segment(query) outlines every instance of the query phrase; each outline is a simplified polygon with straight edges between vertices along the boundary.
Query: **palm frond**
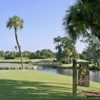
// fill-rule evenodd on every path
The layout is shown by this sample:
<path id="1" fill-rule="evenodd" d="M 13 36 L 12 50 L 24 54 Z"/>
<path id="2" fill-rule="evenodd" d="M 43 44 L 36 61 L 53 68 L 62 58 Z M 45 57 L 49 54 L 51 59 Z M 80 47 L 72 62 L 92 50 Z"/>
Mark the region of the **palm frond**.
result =
<path id="1" fill-rule="evenodd" d="M 6 27 L 10 29 L 13 28 L 19 29 L 17 28 L 22 29 L 23 27 L 23 20 L 19 18 L 21 17 L 19 17 L 15 15 L 16 16 L 14 16 L 8 19 L 10 20 L 8 21 L 6 26 L 8 26 Z"/>

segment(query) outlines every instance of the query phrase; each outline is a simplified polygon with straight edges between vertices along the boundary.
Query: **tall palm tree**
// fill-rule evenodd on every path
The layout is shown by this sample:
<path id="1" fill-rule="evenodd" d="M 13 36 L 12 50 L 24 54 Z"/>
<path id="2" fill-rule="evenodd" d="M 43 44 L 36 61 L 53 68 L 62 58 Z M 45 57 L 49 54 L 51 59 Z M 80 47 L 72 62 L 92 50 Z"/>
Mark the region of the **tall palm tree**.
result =
<path id="1" fill-rule="evenodd" d="M 66 13 L 63 24 L 66 31 L 69 36 L 75 40 L 81 35 L 86 36 L 89 34 L 90 34 L 94 35 L 100 39 L 100 0 L 77 0 L 77 1 L 74 5 L 70 6 L 69 10 Z"/>
<path id="2" fill-rule="evenodd" d="M 14 16 L 8 19 L 10 20 L 8 21 L 6 26 L 8 26 L 6 27 L 10 29 L 13 28 L 15 32 L 15 37 L 16 41 L 19 51 L 21 59 L 22 68 L 23 70 L 23 62 L 21 50 L 21 47 L 18 40 L 18 36 L 17 33 L 18 29 L 22 29 L 23 27 L 23 20 L 21 19 L 17 16 Z"/>

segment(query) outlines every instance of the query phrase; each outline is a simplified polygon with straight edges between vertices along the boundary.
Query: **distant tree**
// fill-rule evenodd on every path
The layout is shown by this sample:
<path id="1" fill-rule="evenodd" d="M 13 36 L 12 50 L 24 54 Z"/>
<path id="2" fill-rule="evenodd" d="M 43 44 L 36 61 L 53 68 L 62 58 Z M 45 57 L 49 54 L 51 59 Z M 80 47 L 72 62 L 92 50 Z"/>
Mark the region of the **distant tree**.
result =
<path id="1" fill-rule="evenodd" d="M 23 27 L 23 20 L 21 19 L 17 16 L 14 16 L 8 19 L 10 20 L 7 22 L 7 28 L 10 28 L 8 29 L 14 28 L 15 33 L 15 37 L 16 41 L 19 51 L 21 59 L 22 68 L 23 70 L 23 62 L 21 50 L 21 47 L 19 43 L 17 33 L 18 29 L 22 29 Z"/>
<path id="2" fill-rule="evenodd" d="M 11 51 L 6 51 L 5 54 L 5 59 L 14 59 L 15 57 L 15 52 L 13 51 L 9 52 Z"/>
<path id="3" fill-rule="evenodd" d="M 64 62 L 71 63 L 71 59 L 74 57 L 77 57 L 77 52 L 73 43 L 71 39 L 70 41 L 70 39 L 66 37 L 62 37 L 58 36 L 59 37 L 54 38 L 54 42 L 56 45 L 56 49 L 58 50 L 57 55 L 57 60 L 61 62 Z"/>
<path id="4" fill-rule="evenodd" d="M 54 38 L 54 43 L 56 44 L 56 48 L 55 46 L 56 50 L 58 50 L 56 54 L 56 57 L 58 61 L 60 61 L 61 64 L 62 62 L 62 49 L 61 38 L 63 37 L 59 36 Z"/>
<path id="5" fill-rule="evenodd" d="M 92 61 L 95 65 L 96 67 L 100 67 L 100 43 L 99 39 L 94 36 L 90 35 L 89 38 L 85 39 L 84 41 L 88 44 L 86 48 L 82 53 L 82 54 L 85 60 L 86 59 Z"/>
<path id="6" fill-rule="evenodd" d="M 42 49 L 40 54 L 42 58 L 53 58 L 54 56 L 53 52 L 51 50 L 47 49 L 43 49 L 43 51 Z"/>
<path id="7" fill-rule="evenodd" d="M 31 52 L 29 58 L 32 59 L 41 59 L 50 58 L 54 58 L 55 57 L 55 53 L 48 49 L 41 49 L 43 50 L 38 50 L 35 52 Z"/>
<path id="8" fill-rule="evenodd" d="M 30 52 L 28 51 L 23 51 L 22 53 L 23 57 L 25 57 L 29 58 L 30 54 Z"/>
<path id="9" fill-rule="evenodd" d="M 38 50 L 35 52 L 38 59 L 39 58 L 40 60 L 41 56 L 40 53 L 42 52 L 39 50 Z"/>
<path id="10" fill-rule="evenodd" d="M 0 58 L 4 57 L 5 55 L 4 51 L 2 49 L 0 52 Z"/>
<path id="11" fill-rule="evenodd" d="M 35 52 L 31 52 L 29 58 L 30 59 L 37 59 L 38 58 L 36 53 Z"/>

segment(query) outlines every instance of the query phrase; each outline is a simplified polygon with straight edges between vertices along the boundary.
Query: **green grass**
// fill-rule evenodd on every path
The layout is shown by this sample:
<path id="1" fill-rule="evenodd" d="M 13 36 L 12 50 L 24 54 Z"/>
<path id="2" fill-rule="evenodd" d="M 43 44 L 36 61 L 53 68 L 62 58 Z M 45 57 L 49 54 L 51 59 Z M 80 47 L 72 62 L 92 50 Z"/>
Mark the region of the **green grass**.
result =
<path id="1" fill-rule="evenodd" d="M 62 64 L 61 67 L 72 67 L 72 64 Z"/>
<path id="2" fill-rule="evenodd" d="M 81 59 L 77 59 L 78 62 L 90 62 L 87 60 Z"/>
<path id="3" fill-rule="evenodd" d="M 10 59 L 8 60 L 0 59 L 0 62 L 5 63 L 16 63 L 14 64 L 13 64 L 9 65 L 11 64 L 5 65 L 0 66 L 0 68 L 14 69 L 20 69 L 21 68 L 21 64 L 18 64 L 22 61 L 19 59 Z M 23 62 L 26 62 L 28 64 L 24 64 L 24 68 L 31 68 L 32 70 L 33 67 L 32 62 L 52 62 L 55 58 L 39 59 L 27 59 L 23 58 Z"/>
<path id="4" fill-rule="evenodd" d="M 22 68 L 21 64 L 9 64 L 7 65 L 0 65 L 0 68 L 3 69 L 3 68 L 6 69 L 21 69 Z M 32 69 L 33 67 L 33 65 L 31 64 L 24 64 L 24 69 L 29 68 L 27 69 Z"/>
<path id="5" fill-rule="evenodd" d="M 23 62 L 54 62 L 52 61 L 56 59 L 57 58 L 52 58 L 40 59 L 27 59 L 23 58 Z M 5 60 L 1 59 L 0 62 L 11 62 L 14 63 L 12 62 L 18 63 L 22 61 L 19 59 L 13 59 Z M 62 64 L 61 67 L 72 67 L 72 64 Z M 83 61 L 87 62 L 87 60 L 79 59 L 76 61 L 85 62 Z"/>
<path id="6" fill-rule="evenodd" d="M 13 71 L 8 70 L 4 71 L 0 71 L 0 100 L 72 100 L 72 80 L 70 76 L 59 75 L 55 74 L 41 72 L 31 71 L 24 71 L 26 70 L 20 71 Z M 88 98 L 81 96 L 80 92 L 83 90 L 100 90 L 100 84 L 92 82 L 91 81 L 91 86 L 90 88 L 78 87 L 78 100 L 100 100 L 100 98 Z"/>
<path id="7" fill-rule="evenodd" d="M 34 62 L 47 61 L 52 61 L 56 58 L 52 58 L 40 59 L 27 59 L 23 58 L 23 62 Z M 22 61 L 19 59 L 10 59 L 4 60 L 6 59 L 0 59 L 0 62 L 13 62 L 11 63 L 15 62 L 18 63 Z"/>
<path id="8" fill-rule="evenodd" d="M 70 64 L 62 64 L 61 67 L 72 67 L 73 64 L 72 63 Z M 87 60 L 79 59 L 77 59 L 77 62 L 89 62 Z"/>

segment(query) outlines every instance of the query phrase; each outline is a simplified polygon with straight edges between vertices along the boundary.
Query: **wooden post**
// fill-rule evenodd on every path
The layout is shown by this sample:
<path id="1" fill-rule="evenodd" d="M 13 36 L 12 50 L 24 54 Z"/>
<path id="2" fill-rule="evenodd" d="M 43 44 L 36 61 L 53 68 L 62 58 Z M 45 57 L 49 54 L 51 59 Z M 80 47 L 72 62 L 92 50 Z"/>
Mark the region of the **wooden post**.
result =
<path id="1" fill-rule="evenodd" d="M 73 87 L 72 100 L 77 100 L 77 64 L 75 58 L 73 61 Z"/>

